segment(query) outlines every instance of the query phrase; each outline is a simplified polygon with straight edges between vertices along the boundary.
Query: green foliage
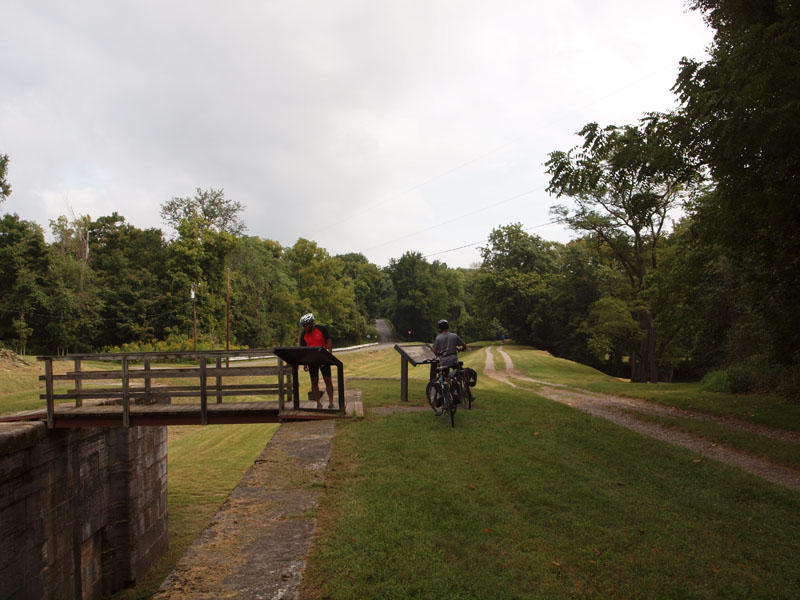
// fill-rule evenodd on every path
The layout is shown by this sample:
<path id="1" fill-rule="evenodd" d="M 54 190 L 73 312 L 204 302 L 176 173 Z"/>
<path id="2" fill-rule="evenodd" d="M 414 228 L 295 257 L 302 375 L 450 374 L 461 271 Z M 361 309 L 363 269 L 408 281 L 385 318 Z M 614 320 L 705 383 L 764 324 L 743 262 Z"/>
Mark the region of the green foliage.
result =
<path id="1" fill-rule="evenodd" d="M 560 197 L 564 195 L 573 199 L 576 208 L 572 211 L 562 205 L 552 209 L 560 220 L 576 230 L 590 233 L 609 249 L 618 266 L 627 277 L 636 297 L 627 299 L 644 334 L 629 338 L 631 349 L 638 336 L 641 340 L 637 351 L 631 353 L 633 378 L 640 381 L 658 381 L 658 363 L 664 348 L 658 343 L 653 310 L 649 304 L 646 292 L 649 286 L 648 274 L 657 267 L 658 247 L 666 234 L 665 226 L 670 209 L 680 201 L 688 199 L 702 179 L 701 173 L 688 158 L 680 133 L 684 121 L 675 115 L 650 114 L 636 126 L 609 126 L 602 129 L 595 123 L 587 124 L 579 133 L 584 139 L 583 144 L 568 151 L 553 151 L 547 164 L 548 173 L 551 177 L 548 191 Z"/>
<path id="2" fill-rule="evenodd" d="M 0 204 L 2 204 L 11 193 L 11 187 L 7 180 L 7 170 L 9 159 L 8 154 L 0 155 Z"/>
<path id="3" fill-rule="evenodd" d="M 278 344 L 285 345 L 295 345 L 297 332 L 297 316 L 302 310 L 297 295 L 296 281 L 290 276 L 286 262 L 281 259 L 281 247 L 274 242 L 253 237 L 244 237 L 239 240 L 230 255 L 231 275 L 231 329 L 232 339 L 241 341 L 251 347 L 267 347 Z"/>
<path id="4" fill-rule="evenodd" d="M 546 317 L 549 308 L 551 279 L 556 264 L 553 245 L 536 236 L 523 231 L 518 223 L 494 229 L 489 237 L 489 245 L 480 249 L 483 261 L 477 283 L 481 306 L 484 313 L 495 316 L 512 337 L 522 343 L 532 343 L 541 347 L 547 347 L 546 327 L 548 323 Z"/>
<path id="5" fill-rule="evenodd" d="M 222 189 L 216 190 L 212 188 L 208 190 L 196 189 L 195 197 L 175 197 L 162 204 L 160 213 L 163 219 L 180 234 L 180 228 L 189 222 L 202 231 L 226 232 L 236 236 L 240 235 L 247 229 L 239 216 L 244 207 L 240 202 L 227 199 Z"/>
<path id="6" fill-rule="evenodd" d="M 773 343 L 772 360 L 785 364 L 800 364 L 800 314 L 795 303 L 800 293 L 800 236 L 796 235 L 800 224 L 800 181 L 796 175 L 800 154 L 800 60 L 800 12 L 796 1 L 735 2 L 720 0 L 696 0 L 692 6 L 703 12 L 716 34 L 708 62 L 684 61 L 675 87 L 687 125 L 684 137 L 698 160 L 708 166 L 716 184 L 716 190 L 694 206 L 700 232 L 709 244 L 720 244 L 737 271 L 738 296 L 763 317 L 763 335 Z"/>
<path id="7" fill-rule="evenodd" d="M 703 376 L 701 383 L 704 389 L 709 391 L 725 393 L 730 391 L 730 388 L 726 371 L 717 369 L 710 371 Z"/>
<path id="8" fill-rule="evenodd" d="M 124 217 L 114 213 L 89 223 L 88 228 L 90 243 L 90 266 L 98 281 L 102 326 L 92 345 L 104 347 L 116 344 L 121 340 L 143 340 L 163 337 L 168 322 L 164 317 L 167 307 L 167 300 L 163 292 L 169 286 L 166 268 L 166 248 L 160 231 L 156 229 L 141 230 L 126 223 Z"/>
<path id="9" fill-rule="evenodd" d="M 394 291 L 391 279 L 388 274 L 370 262 L 363 254 L 357 253 L 342 254 L 334 257 L 341 261 L 344 274 L 353 281 L 354 292 L 361 314 L 369 321 L 387 315 L 394 295 Z"/>
<path id="10" fill-rule="evenodd" d="M 295 331 L 297 331 L 297 320 L 303 312 L 314 312 L 317 322 L 327 325 L 332 338 L 339 341 L 356 339 L 357 315 L 353 283 L 351 279 L 344 276 L 344 264 L 340 259 L 332 258 L 326 250 L 317 246 L 315 242 L 300 238 L 292 248 L 288 248 L 284 254 L 289 273 L 296 283 L 300 309 L 294 316 Z"/>
<path id="11" fill-rule="evenodd" d="M 436 324 L 440 319 L 446 319 L 451 322 L 451 331 L 458 332 L 463 309 L 463 281 L 460 275 L 439 261 L 428 263 L 419 252 L 407 252 L 399 259 L 392 259 L 386 270 L 391 280 L 396 297 L 391 308 L 391 316 L 396 332 L 403 338 L 421 341 L 432 341 L 437 333 Z"/>
<path id="12" fill-rule="evenodd" d="M 586 330 L 589 335 L 588 345 L 591 351 L 601 360 L 605 360 L 608 356 L 619 359 L 629 352 L 630 343 L 637 341 L 643 334 L 637 321 L 633 318 L 630 306 L 621 299 L 609 296 L 604 296 L 594 303 L 590 308 L 586 325 Z"/>
<path id="13" fill-rule="evenodd" d="M 117 353 L 129 353 L 152 352 L 164 353 L 169 352 L 193 352 L 195 349 L 193 336 L 171 334 L 164 339 L 158 340 L 154 339 L 147 341 L 137 341 L 125 343 L 119 346 L 111 346 L 103 349 L 104 352 Z M 197 351 L 216 350 L 220 350 L 220 340 L 205 334 L 199 334 L 197 342 Z M 231 349 L 240 349 L 244 348 L 243 346 L 231 345 Z"/>
<path id="14" fill-rule="evenodd" d="M 590 353 L 588 346 L 588 337 L 583 325 L 585 317 L 593 303 L 599 298 L 599 258 L 594 251 L 590 239 L 577 239 L 556 250 L 556 268 L 550 279 L 550 308 L 548 319 L 550 343 L 548 349 L 556 355 L 565 357 L 588 364 L 598 364 Z"/>
<path id="15" fill-rule="evenodd" d="M 42 330 L 47 320 L 46 314 L 49 306 L 47 283 L 49 276 L 49 267 L 48 253 L 42 229 L 34 223 L 22 220 L 16 215 L 6 214 L 0 221 L 0 297 L 0 339 L 3 345 L 17 349 L 20 354 L 25 354 L 30 340 L 32 349 L 37 349 L 41 346 L 33 338 L 35 333 Z"/>

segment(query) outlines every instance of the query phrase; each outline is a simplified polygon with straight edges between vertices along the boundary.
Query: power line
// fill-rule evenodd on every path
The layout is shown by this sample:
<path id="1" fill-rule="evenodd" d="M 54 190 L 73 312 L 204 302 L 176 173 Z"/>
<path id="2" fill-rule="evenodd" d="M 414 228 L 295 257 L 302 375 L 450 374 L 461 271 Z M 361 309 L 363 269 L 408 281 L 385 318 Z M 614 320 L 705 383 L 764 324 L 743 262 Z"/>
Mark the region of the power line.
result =
<path id="1" fill-rule="evenodd" d="M 376 209 L 393 199 L 400 198 L 437 180 L 445 177 L 504 149 L 525 138 L 523 134 L 496 146 L 472 158 L 462 162 L 446 170 L 429 177 L 420 182 L 393 194 L 388 194 L 382 199 L 362 209 L 355 211 L 348 216 L 310 232 L 312 236 L 351 221 L 361 215 Z M 663 71 L 663 69 L 657 69 L 604 95 L 573 109 L 571 112 L 550 120 L 540 125 L 536 130 L 546 129 L 574 114 L 627 90 Z"/>
<path id="2" fill-rule="evenodd" d="M 475 246 L 489 241 L 488 237 L 482 240 L 453 248 L 432 253 L 423 256 L 423 258 L 428 258 L 439 255 Z M 522 229 L 523 232 L 553 224 L 559 223 L 559 220 L 550 220 L 550 221 Z"/>
<path id="3" fill-rule="evenodd" d="M 454 222 L 508 202 L 521 198 L 535 192 L 546 189 L 540 185 L 539 187 L 531 189 L 513 196 L 485 206 L 471 212 L 465 213 L 447 221 L 442 221 L 423 229 L 412 232 L 365 249 L 363 252 L 367 252 L 374 249 L 405 239 L 430 230 L 450 224 Z"/>

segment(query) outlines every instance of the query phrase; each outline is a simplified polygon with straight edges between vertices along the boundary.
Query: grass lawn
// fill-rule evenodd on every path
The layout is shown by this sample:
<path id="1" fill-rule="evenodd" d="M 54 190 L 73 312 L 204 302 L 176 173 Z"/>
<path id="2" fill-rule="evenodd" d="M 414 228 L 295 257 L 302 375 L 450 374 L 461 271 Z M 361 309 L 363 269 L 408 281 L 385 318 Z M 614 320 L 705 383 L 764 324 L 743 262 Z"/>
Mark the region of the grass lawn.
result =
<path id="1" fill-rule="evenodd" d="M 476 409 L 457 412 L 455 429 L 429 412 L 369 415 L 363 421 L 339 423 L 320 516 L 321 536 L 312 550 L 304 591 L 310 598 L 796 598 L 800 575 L 796 559 L 800 546 L 800 495 L 678 448 L 641 436 L 519 389 L 499 385 L 484 378 L 478 380 Z M 396 402 L 397 395 L 381 382 L 358 382 L 368 405 Z M 421 382 L 412 382 L 412 404 L 423 405 Z"/>
<path id="2" fill-rule="evenodd" d="M 455 430 L 429 410 L 381 415 L 369 412 L 372 407 L 399 404 L 400 380 L 351 381 L 350 387 L 361 389 L 367 418 L 338 423 L 319 516 L 318 534 L 306 570 L 304 595 L 315 598 L 794 598 L 800 588 L 800 495 L 693 453 L 632 432 L 535 395 L 530 389 L 509 387 L 481 375 L 486 352 L 478 345 L 461 358 L 480 373 L 474 410 L 457 412 Z M 248 468 L 274 432 L 274 424 L 169 428 L 169 501 L 171 550 L 137 588 L 119 594 L 117 598 L 144 598 L 151 594 Z M 799 409 L 776 398 L 705 393 L 697 384 L 634 385 L 530 348 L 505 345 L 517 368 L 532 378 L 607 393 L 621 394 L 800 431 Z M 686 423 L 682 419 L 663 422 L 797 467 L 797 446 L 706 424 Z M 340 354 L 347 377 L 399 378 L 401 356 L 392 348 Z M 38 363 L 33 374 L 0 372 L 0 413 L 38 398 Z M 426 407 L 424 392 L 428 367 L 409 368 L 409 406 Z M 504 369 L 503 360 L 495 353 L 496 368 Z"/>

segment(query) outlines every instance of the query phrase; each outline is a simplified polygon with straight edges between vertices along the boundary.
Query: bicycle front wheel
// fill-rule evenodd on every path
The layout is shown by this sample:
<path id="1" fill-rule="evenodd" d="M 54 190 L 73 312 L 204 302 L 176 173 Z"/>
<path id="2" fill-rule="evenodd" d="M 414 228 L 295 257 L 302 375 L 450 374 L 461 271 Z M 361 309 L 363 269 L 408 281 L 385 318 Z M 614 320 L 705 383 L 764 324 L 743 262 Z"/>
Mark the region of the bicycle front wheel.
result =
<path id="1" fill-rule="evenodd" d="M 426 387 L 426 396 L 431 407 L 436 415 L 439 416 L 442 414 L 442 399 L 439 387 L 438 382 L 434 381 L 429 381 Z"/>
<path id="2" fill-rule="evenodd" d="M 454 425 L 454 419 L 457 406 L 449 389 L 443 390 L 444 401 L 445 407 L 448 412 L 449 420 L 452 428 Z"/>

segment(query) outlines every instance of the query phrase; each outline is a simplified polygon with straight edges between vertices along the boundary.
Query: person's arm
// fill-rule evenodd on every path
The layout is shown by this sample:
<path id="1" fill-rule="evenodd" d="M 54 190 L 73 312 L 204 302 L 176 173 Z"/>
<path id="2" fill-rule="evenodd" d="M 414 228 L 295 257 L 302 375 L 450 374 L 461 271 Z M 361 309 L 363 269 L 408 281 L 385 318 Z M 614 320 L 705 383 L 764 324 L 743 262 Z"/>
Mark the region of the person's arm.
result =
<path id="1" fill-rule="evenodd" d="M 323 334 L 323 336 L 327 350 L 332 353 L 332 339 L 329 334 L 327 327 L 321 326 L 317 326 Z"/>

